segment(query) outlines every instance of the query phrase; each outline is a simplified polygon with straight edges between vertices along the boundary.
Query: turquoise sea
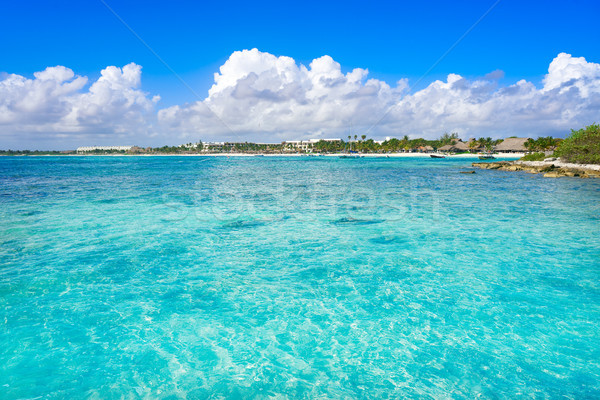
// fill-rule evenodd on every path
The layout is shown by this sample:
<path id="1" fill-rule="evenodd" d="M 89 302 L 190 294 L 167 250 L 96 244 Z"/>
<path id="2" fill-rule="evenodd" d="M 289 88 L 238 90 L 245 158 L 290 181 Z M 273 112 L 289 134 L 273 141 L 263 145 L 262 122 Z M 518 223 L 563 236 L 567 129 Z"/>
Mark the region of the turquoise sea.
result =
<path id="1" fill-rule="evenodd" d="M 600 398 L 600 181 L 570 178 L 550 179 L 524 173 L 480 170 L 471 175 L 458 173 L 472 163 L 466 159 L 392 159 L 175 157 L 0 157 L 0 399 L 205 399 L 250 398 L 256 399 L 537 398 Z"/>

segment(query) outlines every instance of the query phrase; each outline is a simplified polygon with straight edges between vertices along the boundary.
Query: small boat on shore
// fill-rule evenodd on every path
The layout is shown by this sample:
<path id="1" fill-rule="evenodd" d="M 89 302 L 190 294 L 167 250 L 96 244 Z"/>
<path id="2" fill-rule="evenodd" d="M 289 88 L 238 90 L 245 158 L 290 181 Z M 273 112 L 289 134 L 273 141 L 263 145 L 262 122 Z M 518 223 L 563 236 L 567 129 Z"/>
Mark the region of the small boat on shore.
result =
<path id="1" fill-rule="evenodd" d="M 446 157 L 446 156 L 438 154 L 430 154 L 430 156 L 431 158 L 442 159 Z"/>
<path id="2" fill-rule="evenodd" d="M 479 158 L 481 160 L 495 159 L 495 157 L 491 154 L 483 154 L 485 155 L 480 155 Z"/>

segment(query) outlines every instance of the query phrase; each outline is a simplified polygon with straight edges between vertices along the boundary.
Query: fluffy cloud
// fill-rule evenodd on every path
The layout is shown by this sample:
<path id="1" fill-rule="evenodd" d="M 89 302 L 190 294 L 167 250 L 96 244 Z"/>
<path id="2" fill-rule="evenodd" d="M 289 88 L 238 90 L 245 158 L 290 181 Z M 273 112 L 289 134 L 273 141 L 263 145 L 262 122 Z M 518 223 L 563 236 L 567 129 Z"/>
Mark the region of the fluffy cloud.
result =
<path id="1" fill-rule="evenodd" d="M 399 100 L 387 121 L 389 126 L 414 132 L 423 132 L 427 135 L 434 136 L 441 126 L 445 130 L 455 130 L 465 136 L 488 135 L 498 137 L 513 135 L 563 135 L 573 128 L 592 123 L 598 119 L 600 107 L 600 64 L 586 62 L 584 58 L 574 58 L 570 55 L 561 52 L 551 63 L 547 74 L 543 80 L 544 86 L 538 89 L 533 83 L 521 80 L 511 86 L 499 87 L 494 80 L 485 79 L 469 81 L 457 75 L 449 75 L 446 82 L 437 81 L 420 91 Z"/>
<path id="2" fill-rule="evenodd" d="M 582 97 L 586 97 L 590 94 L 589 91 L 596 92 L 600 89 L 600 64 L 587 62 L 584 57 L 574 57 L 565 53 L 560 53 L 551 63 L 549 67 L 548 73 L 544 79 L 544 91 L 549 91 L 555 89 L 559 89 L 563 92 L 571 87 L 576 87 L 581 93 Z"/>
<path id="3" fill-rule="evenodd" d="M 370 121 L 398 99 L 407 88 L 407 81 L 401 81 L 394 89 L 381 80 L 367 79 L 368 71 L 358 68 L 343 75 L 340 65 L 327 55 L 313 60 L 308 68 L 287 57 L 279 57 L 253 49 L 233 53 L 215 76 L 215 81 L 206 99 L 189 105 L 172 107 L 159 111 L 158 118 L 162 127 L 207 136 L 224 135 L 228 137 L 250 135 L 259 139 L 272 140 L 301 136 L 329 135 L 343 132 L 353 125 L 357 127 Z"/>
<path id="4" fill-rule="evenodd" d="M 88 81 L 86 77 L 76 76 L 72 70 L 63 66 L 49 67 L 42 71 L 34 73 L 34 79 L 29 79 L 20 75 L 10 74 L 0 81 L 0 131 L 5 136 L 26 135 L 47 138 L 83 138 L 120 135 L 124 136 L 145 134 L 151 129 L 152 121 L 155 117 L 155 103 L 159 97 L 149 99 L 146 93 L 140 91 L 141 79 L 141 66 L 132 63 L 121 68 L 110 66 L 101 71 L 101 76 L 85 90 Z"/>
<path id="5" fill-rule="evenodd" d="M 445 81 L 435 81 L 422 90 L 409 94 L 407 80 L 401 80 L 393 87 L 382 81 L 368 78 L 368 70 L 356 69 L 344 74 L 339 65 L 329 55 L 313 60 L 307 68 L 288 57 L 279 57 L 253 49 L 234 52 L 216 74 L 207 98 L 192 104 L 172 107 L 158 111 L 159 123 L 163 129 L 185 132 L 197 137 L 217 138 L 221 137 L 234 139 L 238 136 L 269 140 L 294 137 L 345 136 L 349 131 L 369 132 L 370 136 L 401 135 L 436 137 L 445 131 L 458 131 L 462 136 L 560 135 L 597 119 L 600 106 L 600 65 L 563 53 L 559 54 L 551 63 L 542 88 L 537 88 L 533 83 L 522 80 L 512 85 L 500 87 L 497 80 L 503 76 L 502 71 L 495 71 L 480 79 L 470 80 L 451 73 Z"/>
<path id="6" fill-rule="evenodd" d="M 340 65 L 328 56 L 317 58 L 305 67 L 289 57 L 280 57 L 253 49 L 234 52 L 214 76 L 214 83 L 205 98 L 195 102 L 157 110 L 158 96 L 151 97 L 141 90 L 141 66 L 131 63 L 121 68 L 110 66 L 101 71 L 101 76 L 90 84 L 86 77 L 76 76 L 72 70 L 58 65 L 36 73 L 32 79 L 17 75 L 0 74 L 0 136 L 5 144 L 10 137 L 16 143 L 34 142 L 46 137 L 46 142 L 59 141 L 63 144 L 104 143 L 134 143 L 139 145 L 183 142 L 200 138 L 204 140 L 244 140 L 267 141 L 312 137 L 344 137 L 350 133 L 367 133 L 371 137 L 411 135 L 433 138 L 446 131 L 456 131 L 462 136 L 563 135 L 573 128 L 600 121 L 600 65 L 565 53 L 559 54 L 550 64 L 541 86 L 522 80 L 508 86 L 499 84 L 503 71 L 494 71 L 478 79 L 468 79 L 452 73 L 444 80 L 434 81 L 422 90 L 411 92 L 408 81 L 403 79 L 393 85 L 369 77 L 366 69 L 359 68 L 343 73 Z"/>

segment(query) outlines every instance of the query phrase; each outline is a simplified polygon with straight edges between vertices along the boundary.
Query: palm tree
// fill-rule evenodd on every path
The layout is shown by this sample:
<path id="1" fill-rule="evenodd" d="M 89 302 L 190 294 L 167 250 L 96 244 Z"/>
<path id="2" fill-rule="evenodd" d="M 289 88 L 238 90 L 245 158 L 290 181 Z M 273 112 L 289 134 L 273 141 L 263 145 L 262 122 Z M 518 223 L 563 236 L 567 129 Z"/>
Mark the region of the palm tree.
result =
<path id="1" fill-rule="evenodd" d="M 361 139 L 364 141 L 366 139 L 366 135 L 362 134 L 364 135 L 361 135 Z"/>
<path id="2" fill-rule="evenodd" d="M 409 137 L 406 135 L 404 135 L 402 139 L 400 144 L 400 148 L 405 152 L 409 150 L 410 148 L 409 141 Z"/>
<path id="3" fill-rule="evenodd" d="M 536 149 L 537 145 L 535 140 L 530 138 L 524 144 L 525 146 L 529 152 L 534 152 Z"/>
<path id="4" fill-rule="evenodd" d="M 478 141 L 479 145 L 483 147 L 488 151 L 491 151 L 493 148 L 493 142 L 491 138 L 489 137 L 485 138 L 479 138 Z"/>
<path id="5" fill-rule="evenodd" d="M 475 140 L 471 140 L 470 142 L 469 140 L 468 146 L 471 152 L 476 149 L 479 145 L 479 143 Z"/>

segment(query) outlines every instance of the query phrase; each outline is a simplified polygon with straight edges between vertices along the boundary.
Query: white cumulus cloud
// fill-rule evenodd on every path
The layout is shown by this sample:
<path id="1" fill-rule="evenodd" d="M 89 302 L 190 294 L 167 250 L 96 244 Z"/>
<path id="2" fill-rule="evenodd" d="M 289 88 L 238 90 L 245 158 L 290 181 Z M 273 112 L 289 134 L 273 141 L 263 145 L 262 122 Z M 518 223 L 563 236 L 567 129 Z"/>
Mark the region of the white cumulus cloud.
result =
<path id="1" fill-rule="evenodd" d="M 88 78 L 75 75 L 72 70 L 63 66 L 49 67 L 42 71 L 34 73 L 33 79 L 14 74 L 6 75 L 0 82 L 0 135 L 7 137 L 30 137 L 42 140 L 67 138 L 93 140 L 103 136 L 133 136 L 148 133 L 155 117 L 155 104 L 159 97 L 150 99 L 147 94 L 141 91 L 141 66 L 131 63 L 121 68 L 110 66 L 101 71 L 101 76 L 86 89 Z"/>
<path id="2" fill-rule="evenodd" d="M 563 135 L 571 129 L 597 121 L 600 104 L 600 65 L 561 52 L 551 63 L 541 88 L 525 80 L 501 87 L 497 80 L 503 76 L 502 71 L 494 71 L 479 79 L 468 79 L 456 74 L 449 74 L 445 81 L 435 81 L 422 90 L 410 93 L 408 80 L 402 80 L 391 86 L 384 81 L 368 78 L 368 70 L 358 68 L 344 74 L 339 64 L 328 56 L 317 58 L 307 67 L 299 64 L 289 57 L 279 57 L 253 49 L 234 52 L 216 74 L 207 98 L 195 103 L 170 107 L 158 112 L 159 125 L 166 131 L 174 131 L 196 137 L 236 139 L 236 136 L 261 140 L 276 140 L 295 137 L 315 137 L 369 132 L 369 136 L 408 135 L 435 138 L 445 131 L 458 131 L 462 136 Z"/>
<path id="3" fill-rule="evenodd" d="M 253 49 L 233 53 L 215 76 L 215 82 L 209 91 L 209 96 L 204 100 L 187 105 L 170 107 L 159 111 L 158 115 L 160 126 L 197 135 L 251 136 L 258 139 L 275 140 L 293 137 L 297 135 L 308 136 L 323 135 L 341 132 L 352 124 L 360 125 L 382 111 L 401 95 L 407 86 L 404 80 L 394 88 L 382 81 L 367 78 L 368 71 L 358 68 L 344 74 L 339 64 L 327 55 L 312 61 L 308 68 L 287 57 L 279 57 Z"/>

